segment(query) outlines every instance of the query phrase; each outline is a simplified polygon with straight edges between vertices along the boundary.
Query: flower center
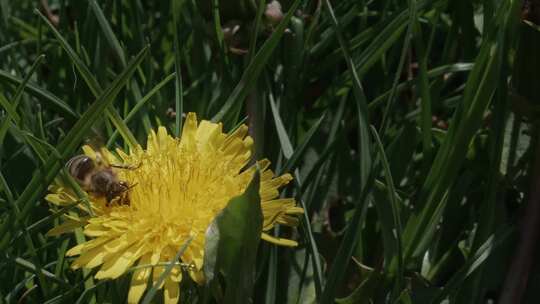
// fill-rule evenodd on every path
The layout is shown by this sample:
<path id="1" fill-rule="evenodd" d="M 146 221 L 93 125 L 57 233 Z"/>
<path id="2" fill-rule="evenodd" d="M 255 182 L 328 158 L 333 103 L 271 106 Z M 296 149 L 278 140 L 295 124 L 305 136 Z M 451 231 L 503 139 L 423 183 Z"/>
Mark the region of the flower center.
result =
<path id="1" fill-rule="evenodd" d="M 246 186 L 243 179 L 238 178 L 238 172 L 233 169 L 218 151 L 211 153 L 192 152 L 188 153 L 178 144 L 168 149 L 153 153 L 145 152 L 138 157 L 140 165 L 136 170 L 123 170 L 119 173 L 119 177 L 131 185 L 130 195 L 131 211 L 138 213 L 144 213 L 144 217 L 151 217 L 156 220 L 158 225 L 179 224 L 190 227 L 198 232 L 204 232 L 211 221 L 219 211 L 223 209 L 231 198 L 240 194 Z"/>

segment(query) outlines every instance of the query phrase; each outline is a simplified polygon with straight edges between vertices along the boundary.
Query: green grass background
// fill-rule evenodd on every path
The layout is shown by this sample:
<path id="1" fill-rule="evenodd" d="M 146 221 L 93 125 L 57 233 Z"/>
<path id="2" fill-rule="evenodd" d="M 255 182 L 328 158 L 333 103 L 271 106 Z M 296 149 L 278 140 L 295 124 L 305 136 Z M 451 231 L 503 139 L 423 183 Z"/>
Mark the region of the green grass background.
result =
<path id="1" fill-rule="evenodd" d="M 254 303 L 488 303 L 499 298 L 519 239 L 517 232 L 528 197 L 528 178 L 534 154 L 533 131 L 535 90 L 538 31 L 530 26 L 523 30 L 521 1 L 499 0 L 395 0 L 282 1 L 283 19 L 273 23 L 265 14 L 266 0 L 77 1 L 71 0 L 27 1 L 0 1 L 0 303 L 123 303 L 127 296 L 129 274 L 114 281 L 93 281 L 92 272 L 72 271 L 64 253 L 77 242 L 73 234 L 50 238 L 44 234 L 56 225 L 63 210 L 51 211 L 44 199 L 47 187 L 87 139 L 126 149 L 137 142 L 144 143 L 149 130 L 164 124 L 174 135 L 182 129 L 182 113 L 196 112 L 200 118 L 223 122 L 226 131 L 246 121 L 255 140 L 254 156 L 269 158 L 276 173 L 291 172 L 296 178 L 284 194 L 295 197 L 306 212 L 297 230 L 278 229 L 274 233 L 299 239 L 299 248 L 279 248 L 261 243 L 258 248 L 253 290 L 247 290 Z M 182 303 L 219 303 L 211 286 L 198 286 L 186 279 L 182 287 Z M 537 303 L 540 280 L 537 262 L 532 264 L 522 303 Z M 526 106 L 512 107 L 517 93 Z"/>

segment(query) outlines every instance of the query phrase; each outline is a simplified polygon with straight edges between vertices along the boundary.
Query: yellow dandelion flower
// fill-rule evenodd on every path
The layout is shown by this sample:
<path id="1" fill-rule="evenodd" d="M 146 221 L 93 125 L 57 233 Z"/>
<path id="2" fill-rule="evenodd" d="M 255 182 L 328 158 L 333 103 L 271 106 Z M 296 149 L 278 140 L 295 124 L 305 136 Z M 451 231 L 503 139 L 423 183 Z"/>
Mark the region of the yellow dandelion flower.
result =
<path id="1" fill-rule="evenodd" d="M 94 276 L 98 279 L 115 279 L 135 266 L 132 276 L 128 299 L 128 303 L 137 303 L 146 289 L 150 274 L 154 283 L 165 270 L 163 263 L 172 261 L 181 246 L 191 239 L 179 262 L 191 265 L 189 274 L 198 284 L 204 281 L 202 270 L 206 229 L 217 214 L 226 206 L 230 199 L 243 193 L 255 172 L 255 167 L 245 168 L 250 160 L 253 140 L 247 135 L 247 127 L 243 125 L 229 135 L 222 132 L 222 125 L 203 120 L 198 124 L 195 113 L 189 113 L 186 119 L 181 139 L 172 138 L 163 127 L 149 134 L 146 151 L 138 146 L 128 154 L 118 149 L 116 155 L 105 149 L 96 151 L 87 146 L 83 147 L 85 154 L 94 160 L 98 159 L 110 165 L 130 165 L 132 169 L 114 169 L 118 179 L 129 184 L 129 204 L 109 202 L 102 196 L 89 193 L 89 204 L 78 204 L 85 216 L 77 217 L 66 214 L 66 223 L 52 230 L 52 234 L 70 231 L 80 226 L 89 240 L 72 248 L 67 252 L 67 256 L 78 256 L 72 264 L 72 268 L 100 268 Z M 262 239 L 279 245 L 296 246 L 296 241 L 274 237 L 265 233 L 277 224 L 292 226 L 298 225 L 297 215 L 302 213 L 303 209 L 296 206 L 293 198 L 278 199 L 278 189 L 293 179 L 289 173 L 276 178 L 269 168 L 269 160 L 258 161 L 261 172 L 260 194 L 263 219 Z M 179 283 L 182 279 L 182 269 L 175 265 L 163 285 L 165 302 L 176 303 L 180 296 Z M 76 202 L 76 196 L 70 188 L 54 184 L 46 200 L 56 205 L 63 206 Z"/>

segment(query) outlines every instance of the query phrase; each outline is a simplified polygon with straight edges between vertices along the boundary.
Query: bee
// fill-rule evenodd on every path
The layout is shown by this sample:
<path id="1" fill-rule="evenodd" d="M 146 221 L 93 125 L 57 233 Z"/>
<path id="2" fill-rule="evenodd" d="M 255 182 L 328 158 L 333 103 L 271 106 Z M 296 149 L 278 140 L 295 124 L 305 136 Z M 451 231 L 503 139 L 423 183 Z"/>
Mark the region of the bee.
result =
<path id="1" fill-rule="evenodd" d="M 97 196 L 105 198 L 108 206 L 114 201 L 122 205 L 130 205 L 128 192 L 133 186 L 124 181 L 120 180 L 112 168 L 129 169 L 136 169 L 136 167 L 125 166 L 121 165 L 108 165 L 103 161 L 103 157 L 98 153 L 95 160 L 83 154 L 72 157 L 66 164 L 66 168 L 70 174 L 84 190 Z"/>

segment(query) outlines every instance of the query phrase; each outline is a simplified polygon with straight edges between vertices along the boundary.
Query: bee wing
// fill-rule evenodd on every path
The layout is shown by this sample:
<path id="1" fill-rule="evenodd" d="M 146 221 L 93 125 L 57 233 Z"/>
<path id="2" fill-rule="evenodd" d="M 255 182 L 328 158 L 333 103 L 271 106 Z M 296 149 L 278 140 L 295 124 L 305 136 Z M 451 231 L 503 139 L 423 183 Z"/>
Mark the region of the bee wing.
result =
<path id="1" fill-rule="evenodd" d="M 103 146 L 100 150 L 100 155 L 103 160 L 107 165 L 108 166 L 115 166 L 120 165 L 123 163 L 119 157 L 118 157 L 114 154 L 104 147 Z"/>
<path id="2" fill-rule="evenodd" d="M 104 165 L 109 165 L 106 163 L 104 163 L 104 159 L 101 155 L 101 147 L 103 147 L 105 142 L 103 138 L 102 134 L 97 128 L 93 128 L 93 133 L 91 137 L 85 139 L 82 149 L 84 153 L 95 161 L 97 165 L 101 166 Z"/>
<path id="3" fill-rule="evenodd" d="M 84 145 L 87 145 L 94 149 L 95 151 L 99 151 L 102 146 L 103 148 L 106 144 L 106 137 L 104 132 L 103 131 L 103 127 L 101 126 L 102 122 L 98 122 L 98 125 L 96 125 L 91 128 L 89 136 L 84 139 Z"/>
<path id="4" fill-rule="evenodd" d="M 98 167 L 110 167 L 118 164 L 122 164 L 121 160 L 117 156 L 113 154 L 107 149 L 104 147 L 96 149 L 88 145 L 85 145 L 82 147 L 83 153 L 93 159 Z"/>
<path id="5" fill-rule="evenodd" d="M 99 167 L 108 167 L 115 166 L 123 164 L 123 160 L 116 155 L 110 152 L 105 146 L 103 136 L 100 135 L 100 133 L 96 133 L 97 136 L 89 138 L 85 140 L 85 144 L 82 148 L 85 154 L 93 159 Z"/>

